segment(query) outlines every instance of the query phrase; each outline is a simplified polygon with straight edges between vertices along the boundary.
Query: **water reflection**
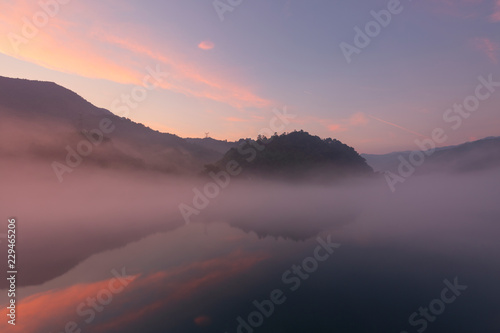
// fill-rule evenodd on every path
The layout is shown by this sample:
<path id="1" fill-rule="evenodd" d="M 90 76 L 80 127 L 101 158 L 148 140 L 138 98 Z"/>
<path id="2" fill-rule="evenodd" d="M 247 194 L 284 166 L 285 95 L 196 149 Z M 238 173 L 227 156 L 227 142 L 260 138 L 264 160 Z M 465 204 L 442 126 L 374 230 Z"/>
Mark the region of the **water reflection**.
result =
<path id="1" fill-rule="evenodd" d="M 39 332 L 61 332 L 80 329 L 84 332 L 303 332 L 414 332 L 423 327 L 421 314 L 414 318 L 421 323 L 411 326 L 408 318 L 440 297 L 446 281 L 457 279 L 468 288 L 432 320 L 427 320 L 425 332 L 498 332 L 500 308 L 497 298 L 500 289 L 497 285 L 500 268 L 495 259 L 500 252 L 498 241 L 500 209 L 497 204 L 500 179 L 486 175 L 461 178 L 458 186 L 455 178 L 432 179 L 432 185 L 414 185 L 394 196 L 386 195 L 376 186 L 368 188 L 300 188 L 272 191 L 266 187 L 266 195 L 256 194 L 258 188 L 245 188 L 246 200 L 242 200 L 237 186 L 206 211 L 205 221 L 186 225 L 174 224 L 161 227 L 157 220 L 142 219 L 141 224 L 119 219 L 111 223 L 97 222 L 89 227 L 90 232 L 80 234 L 80 242 L 93 242 L 93 236 L 121 238 L 124 234 L 112 235 L 121 222 L 127 231 L 142 229 L 143 233 L 132 238 L 124 237 L 112 246 L 97 250 L 68 269 L 43 283 L 18 289 L 18 324 L 13 328 L 0 321 L 0 331 Z M 300 279 L 300 289 L 282 276 L 313 257 L 318 244 L 317 236 L 342 244 L 335 252 Z M 267 304 L 276 289 L 283 293 L 273 307 L 272 315 L 268 316 L 254 304 Z M 250 323 L 255 323 L 254 311 L 261 311 L 263 320 L 255 329 Z M 282 198 L 266 205 L 267 195 Z M 455 190 L 463 186 L 469 191 Z M 340 198 L 332 203 L 331 197 Z"/>

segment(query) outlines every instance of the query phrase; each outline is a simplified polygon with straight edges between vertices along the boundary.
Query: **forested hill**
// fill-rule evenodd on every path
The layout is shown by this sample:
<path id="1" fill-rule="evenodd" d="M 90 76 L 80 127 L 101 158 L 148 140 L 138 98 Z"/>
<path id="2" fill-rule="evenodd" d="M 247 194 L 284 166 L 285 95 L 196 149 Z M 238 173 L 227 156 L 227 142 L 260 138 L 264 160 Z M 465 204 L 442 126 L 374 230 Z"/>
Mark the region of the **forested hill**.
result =
<path id="1" fill-rule="evenodd" d="M 287 179 L 305 179 L 309 178 L 324 179 L 336 179 L 340 177 L 355 175 L 372 175 L 373 171 L 364 158 L 359 155 L 353 148 L 337 140 L 329 138 L 323 139 L 303 131 L 296 131 L 291 133 L 273 136 L 269 138 L 259 136 L 256 141 L 250 140 L 243 141 L 238 147 L 230 149 L 221 160 L 214 164 L 206 166 L 207 172 L 224 170 L 230 161 L 236 161 L 242 169 L 241 175 L 245 177 L 256 177 Z"/>

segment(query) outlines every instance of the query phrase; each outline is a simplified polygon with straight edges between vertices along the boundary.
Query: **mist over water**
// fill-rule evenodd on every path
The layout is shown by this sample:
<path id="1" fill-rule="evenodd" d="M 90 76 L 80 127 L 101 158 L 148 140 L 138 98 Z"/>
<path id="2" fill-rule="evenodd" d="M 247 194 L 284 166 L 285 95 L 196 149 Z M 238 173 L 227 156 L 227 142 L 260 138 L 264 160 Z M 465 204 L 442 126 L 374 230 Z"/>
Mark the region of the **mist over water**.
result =
<path id="1" fill-rule="evenodd" d="M 33 320 L 20 323 L 23 332 L 62 331 L 66 322 L 72 321 L 92 332 L 156 332 L 160 329 L 177 331 L 237 332 L 238 316 L 245 319 L 255 308 L 252 301 L 269 299 L 271 290 L 282 289 L 287 300 L 257 329 L 262 332 L 315 330 L 320 332 L 415 331 L 424 324 L 409 326 L 409 316 L 439 296 L 445 279 L 467 285 L 467 290 L 426 328 L 426 332 L 496 332 L 500 329 L 497 280 L 500 270 L 495 258 L 499 255 L 500 209 L 498 202 L 500 187 L 499 168 L 478 173 L 440 174 L 411 177 L 392 194 L 383 177 L 356 179 L 336 185 L 316 185 L 266 181 L 248 181 L 233 179 L 187 225 L 179 209 L 181 203 L 192 205 L 195 189 L 202 189 L 212 179 L 171 177 L 156 173 L 78 167 L 62 184 L 56 181 L 49 166 L 34 160 L 26 164 L 2 163 L 3 186 L 0 198 L 4 215 L 14 214 L 18 221 L 19 253 L 19 311 L 33 314 Z M 111 271 L 123 269 L 135 279 L 89 324 L 90 312 L 76 313 L 77 306 L 113 277 Z M 296 291 L 291 291 L 292 283 L 283 283 L 282 274 L 311 255 L 317 245 L 317 237 L 329 238 L 341 246 L 307 278 Z M 61 303 L 42 315 L 48 292 Z M 6 283 L 2 281 L 2 299 L 6 294 Z M 146 314 L 136 318 L 132 316 L 144 310 Z"/>
<path id="2" fill-rule="evenodd" d="M 1 333 L 500 333 L 500 241 L 500 112 L 500 34 L 500 0 L 426 1 L 259 1 L 227 0 L 185 1 L 119 1 L 19 0 L 2 2 L 0 13 L 0 191 L 0 327 Z"/>

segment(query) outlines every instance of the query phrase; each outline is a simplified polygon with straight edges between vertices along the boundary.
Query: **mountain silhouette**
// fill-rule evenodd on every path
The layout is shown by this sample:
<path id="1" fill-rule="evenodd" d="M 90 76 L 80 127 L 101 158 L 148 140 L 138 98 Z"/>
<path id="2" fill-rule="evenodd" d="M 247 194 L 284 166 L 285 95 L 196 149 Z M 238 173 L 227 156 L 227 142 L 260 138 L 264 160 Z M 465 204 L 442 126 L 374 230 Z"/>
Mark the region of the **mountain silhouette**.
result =
<path id="1" fill-rule="evenodd" d="M 66 146 L 76 151 L 78 143 L 87 140 L 89 133 L 99 128 L 102 120 L 107 118 L 107 124 L 113 129 L 112 133 L 103 135 L 102 142 L 94 146 L 92 154 L 85 157 L 84 164 L 110 168 L 114 167 L 151 170 L 169 173 L 198 173 L 204 164 L 217 160 L 223 154 L 188 141 L 172 134 L 162 133 L 126 118 L 118 116 L 105 109 L 96 107 L 75 93 L 54 83 L 0 77 L 0 115 L 2 119 L 0 126 L 0 156 L 7 156 L 11 159 L 22 158 L 20 159 L 33 158 L 51 161 L 64 161 L 67 154 Z"/>
<path id="2" fill-rule="evenodd" d="M 484 170 L 500 166 L 500 137 L 488 137 L 483 139 L 454 146 L 441 147 L 431 151 L 424 151 L 425 157 L 424 163 L 416 168 L 416 174 L 424 174 L 444 172 L 468 172 Z M 403 160 L 410 161 L 411 151 L 405 151 L 381 155 L 365 154 L 362 155 L 374 170 L 382 172 L 387 171 L 396 173 Z"/>
<path id="3" fill-rule="evenodd" d="M 235 161 L 242 169 L 242 175 L 249 177 L 257 177 L 290 180 L 331 180 L 354 175 L 371 175 L 373 171 L 363 158 L 351 147 L 331 138 L 323 139 L 303 131 L 295 131 L 280 135 L 276 134 L 269 138 L 260 136 L 255 140 L 243 140 L 237 148 L 232 148 L 225 154 L 223 158 L 214 164 L 206 166 L 206 172 L 216 172 L 224 169 L 231 161 Z"/>

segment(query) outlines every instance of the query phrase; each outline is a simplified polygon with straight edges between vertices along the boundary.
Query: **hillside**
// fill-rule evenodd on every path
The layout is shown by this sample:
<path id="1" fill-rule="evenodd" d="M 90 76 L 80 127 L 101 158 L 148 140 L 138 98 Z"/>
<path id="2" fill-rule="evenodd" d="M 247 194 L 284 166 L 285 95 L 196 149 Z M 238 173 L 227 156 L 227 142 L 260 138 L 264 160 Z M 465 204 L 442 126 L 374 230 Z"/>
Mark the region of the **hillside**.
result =
<path id="1" fill-rule="evenodd" d="M 429 152 L 424 164 L 418 167 L 416 173 L 423 174 L 439 172 L 465 172 L 482 170 L 500 166 L 500 137 L 490 137 L 479 140 L 465 143 L 460 145 L 437 148 L 433 153 Z M 401 162 L 400 157 L 407 161 L 410 157 L 411 151 L 405 151 L 381 155 L 364 154 L 362 155 L 367 161 L 370 166 L 376 171 L 388 171 L 396 173 Z"/>
<path id="2" fill-rule="evenodd" d="M 94 146 L 91 154 L 85 157 L 84 164 L 105 167 L 144 169 L 170 173 L 198 173 L 203 164 L 217 160 L 222 154 L 215 151 L 187 141 L 175 135 L 159 132 L 134 122 L 127 118 L 117 116 L 107 110 L 96 107 L 75 93 L 54 83 L 0 77 L 0 115 L 2 120 L 0 124 L 0 156 L 7 156 L 11 159 L 30 159 L 65 162 L 68 146 L 75 150 L 82 140 L 88 141 L 88 133 L 99 129 L 101 122 L 104 118 L 112 131 L 105 134 L 98 144 Z"/>
<path id="3" fill-rule="evenodd" d="M 223 155 L 227 152 L 232 148 L 236 147 L 244 140 L 242 139 L 236 142 L 224 140 L 218 140 L 212 138 L 209 137 L 205 138 L 185 138 L 186 141 L 203 147 L 207 149 L 215 151 Z"/>
<path id="4" fill-rule="evenodd" d="M 355 175 L 371 175 L 373 171 L 362 157 L 352 148 L 334 139 L 322 139 L 303 131 L 296 131 L 291 133 L 274 136 L 270 138 L 260 137 L 255 141 L 249 140 L 244 141 L 236 148 L 230 149 L 221 160 L 214 164 L 205 166 L 208 172 L 222 170 L 231 161 L 236 161 L 242 169 L 242 175 L 248 177 L 258 177 L 278 179 L 337 179 L 341 177 Z"/>

